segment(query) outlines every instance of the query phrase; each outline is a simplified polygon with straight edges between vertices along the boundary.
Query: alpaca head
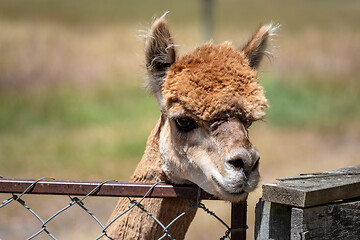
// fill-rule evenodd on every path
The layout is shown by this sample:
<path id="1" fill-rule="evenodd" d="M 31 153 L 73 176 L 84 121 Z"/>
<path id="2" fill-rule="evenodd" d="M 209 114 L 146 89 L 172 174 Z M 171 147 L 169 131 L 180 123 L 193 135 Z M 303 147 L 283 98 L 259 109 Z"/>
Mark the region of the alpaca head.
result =
<path id="1" fill-rule="evenodd" d="M 146 64 L 149 76 L 149 87 L 159 103 L 162 112 L 159 149 L 163 165 L 162 168 L 169 180 L 175 183 L 195 183 L 208 192 L 220 198 L 231 201 L 239 201 L 257 186 L 259 179 L 258 169 L 260 156 L 256 148 L 249 140 L 247 130 L 253 122 L 261 119 L 264 115 L 264 109 L 268 107 L 263 89 L 258 83 L 256 69 L 265 54 L 269 38 L 274 28 L 270 25 L 260 27 L 247 44 L 240 50 L 236 50 L 228 43 L 217 45 L 207 43 L 199 47 L 192 52 L 178 58 L 175 51 L 175 47 L 166 22 L 163 17 L 154 22 L 146 40 Z"/>

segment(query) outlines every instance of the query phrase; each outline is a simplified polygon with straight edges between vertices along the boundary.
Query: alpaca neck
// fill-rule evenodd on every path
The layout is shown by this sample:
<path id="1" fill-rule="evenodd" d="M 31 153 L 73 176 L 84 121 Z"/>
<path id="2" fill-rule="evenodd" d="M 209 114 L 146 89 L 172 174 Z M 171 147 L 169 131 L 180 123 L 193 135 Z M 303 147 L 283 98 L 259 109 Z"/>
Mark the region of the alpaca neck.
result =
<path id="1" fill-rule="evenodd" d="M 164 234 L 163 229 L 154 219 L 135 206 L 132 210 L 119 218 L 110 226 L 107 232 L 109 236 L 115 239 L 158 239 Z M 145 152 L 141 160 L 131 178 L 131 182 L 141 182 L 152 183 L 160 181 L 168 181 L 168 179 L 161 169 L 162 163 L 159 151 L 159 134 L 161 130 L 161 120 L 159 120 L 148 139 Z M 180 214 L 189 209 L 191 201 L 184 199 L 178 199 L 148 198 L 141 202 L 145 209 L 158 219 L 165 227 L 167 225 Z M 195 209 L 189 212 L 174 223 L 168 228 L 168 232 L 174 239 L 184 239 L 187 230 L 196 213 Z M 130 201 L 126 198 L 121 198 L 118 203 L 110 219 L 111 221 L 119 214 L 127 209 Z"/>

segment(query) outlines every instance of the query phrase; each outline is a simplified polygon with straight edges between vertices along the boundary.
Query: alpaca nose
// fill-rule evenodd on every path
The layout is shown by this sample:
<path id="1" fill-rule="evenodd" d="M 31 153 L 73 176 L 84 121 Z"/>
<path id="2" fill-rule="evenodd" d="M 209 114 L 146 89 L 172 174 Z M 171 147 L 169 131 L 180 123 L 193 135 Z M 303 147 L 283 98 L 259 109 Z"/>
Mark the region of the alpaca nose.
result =
<path id="1" fill-rule="evenodd" d="M 251 172 L 257 168 L 259 162 L 260 156 L 259 152 L 257 151 L 255 147 L 254 147 L 249 150 L 243 149 L 241 149 L 235 153 L 231 156 L 225 159 L 225 163 L 232 169 L 238 171 L 242 170 L 242 169 L 247 173 Z"/>
<path id="2" fill-rule="evenodd" d="M 232 168 L 236 170 L 240 170 L 244 168 L 244 161 L 240 158 L 236 158 L 238 159 L 233 159 L 228 161 L 228 163 Z"/>

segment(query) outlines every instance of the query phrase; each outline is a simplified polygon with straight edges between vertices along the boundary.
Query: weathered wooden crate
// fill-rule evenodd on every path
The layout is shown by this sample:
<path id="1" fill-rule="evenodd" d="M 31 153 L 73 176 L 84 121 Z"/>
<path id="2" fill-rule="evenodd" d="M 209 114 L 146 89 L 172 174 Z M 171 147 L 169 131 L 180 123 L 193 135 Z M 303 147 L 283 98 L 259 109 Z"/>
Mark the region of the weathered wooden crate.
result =
<path id="1" fill-rule="evenodd" d="M 263 185 L 263 195 L 256 207 L 255 239 L 259 240 L 280 239 L 326 239 L 330 240 L 335 239 L 353 240 L 360 239 L 360 165 L 352 167 L 344 168 L 335 171 L 300 175 L 295 177 L 290 177 L 279 179 L 279 183 Z"/>

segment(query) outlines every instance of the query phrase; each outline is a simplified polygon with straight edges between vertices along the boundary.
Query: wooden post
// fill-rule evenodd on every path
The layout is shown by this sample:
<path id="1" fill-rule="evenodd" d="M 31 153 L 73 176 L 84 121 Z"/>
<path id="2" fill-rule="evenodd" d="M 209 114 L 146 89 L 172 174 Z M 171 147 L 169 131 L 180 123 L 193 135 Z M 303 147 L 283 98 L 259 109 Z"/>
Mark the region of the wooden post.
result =
<path id="1" fill-rule="evenodd" d="M 213 34 L 213 0 L 202 0 L 202 9 L 203 27 L 203 41 L 208 41 L 212 38 Z"/>
<path id="2" fill-rule="evenodd" d="M 359 239 L 360 233 L 359 223 L 360 221 L 360 165 L 329 172 L 306 174 L 294 177 L 281 178 L 279 183 L 273 184 L 267 184 L 263 186 L 263 191 L 262 198 L 256 207 L 255 236 L 255 240 L 282 239 L 287 240 L 322 239 Z"/>
<path id="3" fill-rule="evenodd" d="M 231 239 L 234 240 L 246 240 L 246 235 L 247 223 L 246 225 L 247 219 L 247 199 L 244 199 L 244 200 L 238 203 L 232 203 L 231 208 L 231 229 L 242 229 L 244 230 L 234 231 L 231 234 Z"/>

